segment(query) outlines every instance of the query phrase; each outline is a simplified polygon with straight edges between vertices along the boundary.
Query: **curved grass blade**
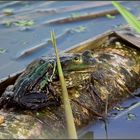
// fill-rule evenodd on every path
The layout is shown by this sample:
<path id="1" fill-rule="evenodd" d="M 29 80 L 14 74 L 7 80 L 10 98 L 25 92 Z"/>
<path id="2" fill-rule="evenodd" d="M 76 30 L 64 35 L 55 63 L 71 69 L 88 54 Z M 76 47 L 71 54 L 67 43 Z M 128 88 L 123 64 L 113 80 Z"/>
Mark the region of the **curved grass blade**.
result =
<path id="1" fill-rule="evenodd" d="M 71 106 L 69 101 L 68 92 L 67 90 L 65 81 L 64 76 L 62 71 L 62 67 L 60 62 L 59 55 L 57 48 L 55 35 L 54 31 L 51 31 L 51 39 L 53 46 L 54 47 L 57 61 L 57 65 L 59 76 L 59 77 L 61 84 L 62 91 L 63 97 L 64 107 L 66 120 L 68 133 L 70 139 L 77 139 L 77 135 L 75 126 L 72 112 Z"/>
<path id="2" fill-rule="evenodd" d="M 136 31 L 136 32 L 140 33 L 140 21 L 138 21 L 136 17 L 132 14 L 118 2 L 114 1 L 112 1 L 113 6 L 117 8 L 117 9 L 125 19 L 131 27 L 135 29 Z"/>

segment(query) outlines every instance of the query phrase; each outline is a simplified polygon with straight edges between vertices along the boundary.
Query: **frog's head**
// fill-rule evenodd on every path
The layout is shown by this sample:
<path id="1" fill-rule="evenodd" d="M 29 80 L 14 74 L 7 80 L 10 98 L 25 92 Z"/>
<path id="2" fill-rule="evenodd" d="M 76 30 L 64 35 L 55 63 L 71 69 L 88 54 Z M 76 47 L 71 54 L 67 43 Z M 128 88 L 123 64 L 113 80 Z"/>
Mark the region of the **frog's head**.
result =
<path id="1" fill-rule="evenodd" d="M 88 50 L 86 51 L 85 52 L 71 55 L 72 56 L 65 57 L 62 59 L 61 60 L 62 67 L 64 71 L 75 71 L 84 70 L 89 68 L 93 68 L 94 64 L 95 66 L 96 60 L 93 56 L 93 52 L 89 50 Z"/>

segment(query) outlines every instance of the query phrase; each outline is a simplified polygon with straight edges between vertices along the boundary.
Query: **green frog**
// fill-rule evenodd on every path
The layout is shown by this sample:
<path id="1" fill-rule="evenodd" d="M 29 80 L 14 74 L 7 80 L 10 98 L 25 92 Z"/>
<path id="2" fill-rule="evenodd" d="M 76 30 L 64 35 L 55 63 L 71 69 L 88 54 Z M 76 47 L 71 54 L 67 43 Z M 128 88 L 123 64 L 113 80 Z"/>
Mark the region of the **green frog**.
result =
<path id="1" fill-rule="evenodd" d="M 44 107 L 53 106 L 58 106 L 61 104 L 61 100 L 59 95 L 57 95 L 52 85 L 53 81 L 59 80 L 58 79 L 58 74 L 56 62 L 56 58 L 52 57 L 54 58 L 42 58 L 35 60 L 29 64 L 23 73 L 19 76 L 14 85 L 10 85 L 3 94 L 0 99 L 0 107 L 7 106 L 17 106 L 26 109 L 39 109 Z M 85 70 L 88 70 L 93 67 L 96 62 L 96 60 L 93 56 L 93 52 L 88 50 L 84 52 L 83 53 L 71 54 L 63 56 L 60 57 L 60 59 L 62 67 L 64 74 L 64 76 L 68 75 L 69 72 L 75 71 L 79 71 L 84 73 Z M 83 80 L 81 77 L 81 81 Z"/>

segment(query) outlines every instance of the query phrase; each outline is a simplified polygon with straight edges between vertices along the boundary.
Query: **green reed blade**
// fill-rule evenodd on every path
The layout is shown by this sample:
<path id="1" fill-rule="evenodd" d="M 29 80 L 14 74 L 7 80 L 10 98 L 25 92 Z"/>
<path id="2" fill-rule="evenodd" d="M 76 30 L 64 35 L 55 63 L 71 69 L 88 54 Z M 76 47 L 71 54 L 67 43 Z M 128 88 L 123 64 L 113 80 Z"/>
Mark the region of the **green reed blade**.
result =
<path id="1" fill-rule="evenodd" d="M 59 55 L 56 43 L 56 39 L 54 31 L 51 31 L 51 39 L 53 46 L 54 47 L 57 61 L 57 65 L 59 76 L 59 77 L 61 84 L 62 91 L 63 97 L 64 107 L 66 120 L 68 133 L 70 139 L 77 139 L 77 135 L 75 126 L 73 116 L 71 107 L 68 95 L 68 91 L 67 90 L 65 81 L 64 76 L 62 71 L 62 67 L 60 62 Z"/>
<path id="2" fill-rule="evenodd" d="M 112 1 L 113 6 L 117 8 L 117 9 L 125 19 L 131 27 L 135 29 L 139 34 L 140 32 L 140 21 L 138 21 L 136 17 L 132 14 L 118 2 L 114 1 Z"/>

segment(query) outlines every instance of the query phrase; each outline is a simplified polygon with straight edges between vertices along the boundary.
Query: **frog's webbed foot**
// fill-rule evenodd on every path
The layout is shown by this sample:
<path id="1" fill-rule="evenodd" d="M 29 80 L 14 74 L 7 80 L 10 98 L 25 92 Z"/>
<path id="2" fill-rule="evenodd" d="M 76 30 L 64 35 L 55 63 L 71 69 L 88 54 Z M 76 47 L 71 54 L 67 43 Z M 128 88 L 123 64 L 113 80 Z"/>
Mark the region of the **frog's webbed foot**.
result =
<path id="1" fill-rule="evenodd" d="M 55 99 L 48 99 L 47 95 L 45 93 L 31 92 L 32 93 L 28 93 L 22 97 L 18 100 L 18 104 L 23 108 L 28 109 L 32 109 L 36 110 L 41 108 L 53 106 L 59 106 L 60 104 L 58 101 L 57 103 Z"/>

